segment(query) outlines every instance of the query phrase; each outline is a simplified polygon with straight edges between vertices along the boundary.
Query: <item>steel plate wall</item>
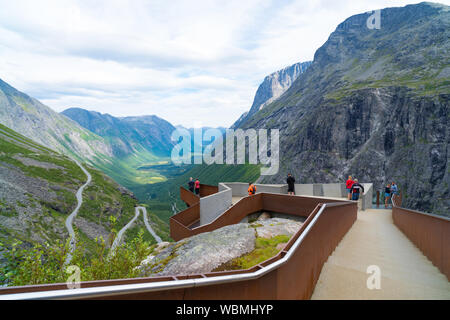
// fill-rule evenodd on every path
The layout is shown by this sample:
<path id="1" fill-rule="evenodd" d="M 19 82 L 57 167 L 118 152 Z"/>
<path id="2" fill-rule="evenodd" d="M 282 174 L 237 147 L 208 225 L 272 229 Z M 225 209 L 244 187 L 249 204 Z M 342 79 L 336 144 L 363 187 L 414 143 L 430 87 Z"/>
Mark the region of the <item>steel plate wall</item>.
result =
<path id="1" fill-rule="evenodd" d="M 450 219 L 403 208 L 399 207 L 394 204 L 392 212 L 392 216 L 394 223 L 433 263 L 447 278 L 450 282 Z"/>

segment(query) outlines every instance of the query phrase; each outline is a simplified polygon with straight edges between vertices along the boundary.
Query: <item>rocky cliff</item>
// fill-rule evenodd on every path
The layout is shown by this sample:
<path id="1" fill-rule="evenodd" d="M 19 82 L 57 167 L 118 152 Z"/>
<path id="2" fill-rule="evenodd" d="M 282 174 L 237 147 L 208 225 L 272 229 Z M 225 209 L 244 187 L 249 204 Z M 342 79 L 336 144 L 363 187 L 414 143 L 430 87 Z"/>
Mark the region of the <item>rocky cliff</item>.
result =
<path id="1" fill-rule="evenodd" d="M 232 127 L 238 127 L 239 124 L 250 118 L 252 115 L 261 110 L 266 106 L 281 96 L 304 71 L 311 65 L 311 61 L 306 62 L 300 62 L 275 72 L 265 77 L 264 81 L 259 86 L 256 93 L 251 107 L 249 111 L 244 113 L 233 125 Z"/>
<path id="2" fill-rule="evenodd" d="M 300 229 L 302 222 L 283 218 L 271 218 L 268 213 L 264 213 L 255 221 L 251 223 L 240 223 L 223 227 L 211 232 L 207 232 L 181 240 L 176 243 L 163 243 L 148 257 L 141 264 L 138 268 L 143 276 L 164 275 L 180 275 L 199 274 L 208 272 L 249 268 L 275 255 L 283 248 L 290 237 Z"/>
<path id="3" fill-rule="evenodd" d="M 368 29 L 367 20 L 372 13 L 358 14 L 347 19 L 338 26 L 323 46 L 316 51 L 312 65 L 290 87 L 282 96 L 240 123 L 239 128 L 280 128 L 280 172 L 276 175 L 262 178 L 263 182 L 283 182 L 287 172 L 292 172 L 299 183 L 343 181 L 348 174 L 355 176 L 361 181 L 374 182 L 376 190 L 380 190 L 386 182 L 397 181 L 404 197 L 403 206 L 424 211 L 443 214 L 449 214 L 449 160 L 450 42 L 450 11 L 448 6 L 429 3 L 422 3 L 398 8 L 388 8 L 381 10 L 381 29 Z"/>

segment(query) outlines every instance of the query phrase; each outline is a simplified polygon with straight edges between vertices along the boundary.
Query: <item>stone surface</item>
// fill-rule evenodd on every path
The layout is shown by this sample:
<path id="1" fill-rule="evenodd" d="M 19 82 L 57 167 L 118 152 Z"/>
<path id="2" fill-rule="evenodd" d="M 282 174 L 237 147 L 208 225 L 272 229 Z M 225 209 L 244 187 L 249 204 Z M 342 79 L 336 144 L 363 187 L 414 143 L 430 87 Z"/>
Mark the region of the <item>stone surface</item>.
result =
<path id="1" fill-rule="evenodd" d="M 302 73 L 304 73 L 311 64 L 311 60 L 306 62 L 300 62 L 275 72 L 265 77 L 264 81 L 259 86 L 255 95 L 253 103 L 249 111 L 242 114 L 240 118 L 234 123 L 232 127 L 238 127 L 240 123 L 244 122 L 254 114 L 259 111 L 282 95 Z"/>
<path id="2" fill-rule="evenodd" d="M 256 228 L 257 236 L 264 238 L 271 238 L 275 236 L 282 235 L 286 235 L 291 236 L 299 230 L 303 223 L 298 221 L 288 220 L 290 219 L 276 218 L 272 218 L 264 220 L 259 220 L 254 224 L 261 225 Z"/>
<path id="3" fill-rule="evenodd" d="M 214 231 L 197 235 L 181 241 L 168 247 L 163 250 L 152 260 L 152 264 L 143 268 L 143 274 L 148 274 L 153 272 L 159 275 L 169 275 L 192 274 L 209 272 L 223 263 L 240 256 L 253 250 L 255 243 L 255 231 L 246 224 L 234 224 L 236 225 L 227 226 Z M 161 266 L 158 262 L 169 258 L 170 260 L 165 267 L 161 271 Z"/>
<path id="4" fill-rule="evenodd" d="M 279 235 L 286 235 L 291 236 L 298 231 L 302 224 L 301 222 L 293 220 L 280 218 L 272 218 L 261 221 L 257 221 L 252 223 L 241 223 L 223 227 L 214 231 L 201 234 L 173 243 L 161 250 L 155 251 L 143 261 L 139 267 L 142 276 L 152 276 L 197 274 L 210 272 L 221 265 L 250 252 L 254 250 L 256 237 L 261 237 L 270 238 Z"/>

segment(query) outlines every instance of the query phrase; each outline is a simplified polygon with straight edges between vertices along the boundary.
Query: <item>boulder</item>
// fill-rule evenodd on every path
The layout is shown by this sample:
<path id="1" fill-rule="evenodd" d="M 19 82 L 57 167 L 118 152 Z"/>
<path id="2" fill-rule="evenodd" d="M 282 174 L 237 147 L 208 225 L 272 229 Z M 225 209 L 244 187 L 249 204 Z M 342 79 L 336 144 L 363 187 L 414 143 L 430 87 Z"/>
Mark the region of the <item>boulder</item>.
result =
<path id="1" fill-rule="evenodd" d="M 275 236 L 282 235 L 292 236 L 294 234 L 299 230 L 303 223 L 301 222 L 288 219 L 280 218 L 274 218 L 270 219 L 256 222 L 258 223 L 256 230 L 258 237 L 267 238 L 271 238 Z"/>
<path id="2" fill-rule="evenodd" d="M 303 223 L 294 220 L 279 218 L 270 218 L 262 221 L 256 221 L 252 223 L 241 223 L 228 226 L 212 231 L 193 236 L 175 243 L 162 243 L 157 246 L 150 256 L 145 259 L 138 268 L 141 276 L 154 276 L 185 275 L 207 273 L 230 261 L 253 251 L 255 248 L 256 237 L 272 238 L 273 236 L 284 235 L 291 236 L 297 232 Z M 281 243 L 280 250 L 284 247 L 285 243 Z"/>

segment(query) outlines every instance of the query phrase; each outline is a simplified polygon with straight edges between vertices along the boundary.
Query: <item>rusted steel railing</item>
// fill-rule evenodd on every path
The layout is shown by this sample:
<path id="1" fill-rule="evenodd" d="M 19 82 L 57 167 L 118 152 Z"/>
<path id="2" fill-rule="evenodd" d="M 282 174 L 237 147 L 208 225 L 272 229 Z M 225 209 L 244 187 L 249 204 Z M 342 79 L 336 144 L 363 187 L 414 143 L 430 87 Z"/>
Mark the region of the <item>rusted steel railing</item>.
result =
<path id="1" fill-rule="evenodd" d="M 180 187 L 180 196 L 181 200 L 185 202 L 188 207 L 189 207 L 199 202 L 199 197 L 195 194 L 192 192 L 188 190 L 183 187 Z"/>
<path id="2" fill-rule="evenodd" d="M 210 232 L 226 225 L 238 223 L 247 216 L 251 214 L 262 210 L 288 214 L 305 217 L 309 215 L 319 203 L 324 203 L 339 202 L 339 200 L 314 197 L 292 196 L 281 194 L 263 193 L 259 193 L 252 196 L 244 197 L 209 224 L 207 224 L 194 228 L 190 228 L 192 224 L 200 219 L 200 208 L 195 205 L 171 217 L 170 222 L 171 238 L 177 241 L 190 236 L 205 232 Z"/>
<path id="3" fill-rule="evenodd" d="M 450 282 L 450 219 L 445 217 L 402 208 L 399 205 L 399 198 L 396 194 L 392 200 L 393 205 L 392 214 L 393 222 L 432 262 L 447 278 Z"/>
<path id="4" fill-rule="evenodd" d="M 188 190 L 183 187 L 180 187 L 180 197 L 188 206 L 188 208 L 178 213 L 170 218 L 169 222 L 172 240 L 173 239 L 176 241 L 188 237 L 192 235 L 191 226 L 197 223 L 200 219 L 200 198 L 213 194 L 218 192 L 218 186 L 213 186 L 201 184 L 200 187 L 200 197 Z"/>
<path id="5" fill-rule="evenodd" d="M 353 202 L 340 202 L 336 203 L 318 204 L 308 216 L 301 228 L 290 240 L 285 247 L 274 257 L 246 270 L 227 271 L 193 275 L 178 275 L 171 277 L 158 277 L 134 279 L 81 282 L 81 289 L 62 289 L 66 286 L 62 284 L 8 288 L 0 289 L 0 299 L 133 299 L 264 299 L 307 299 L 311 297 L 323 265 L 342 238 L 351 227 L 357 216 L 357 204 Z"/>

